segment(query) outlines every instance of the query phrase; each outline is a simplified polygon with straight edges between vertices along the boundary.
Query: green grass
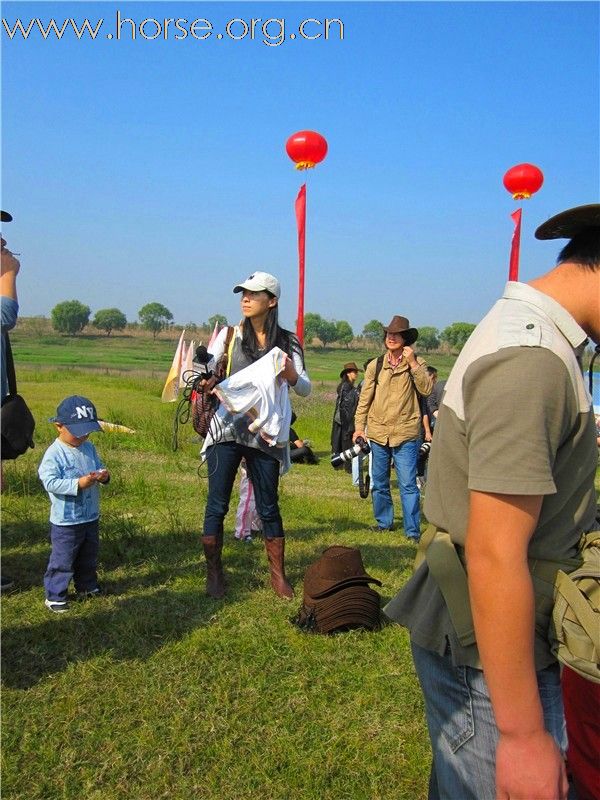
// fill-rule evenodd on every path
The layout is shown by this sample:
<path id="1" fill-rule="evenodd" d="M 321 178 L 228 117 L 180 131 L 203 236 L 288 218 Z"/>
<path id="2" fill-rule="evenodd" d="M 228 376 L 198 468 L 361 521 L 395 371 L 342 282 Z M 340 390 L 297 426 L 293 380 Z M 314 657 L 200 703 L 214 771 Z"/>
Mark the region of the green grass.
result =
<path id="1" fill-rule="evenodd" d="M 200 535 L 206 492 L 206 475 L 198 466 L 198 449 L 190 425 L 180 430 L 178 452 L 170 450 L 174 406 L 159 402 L 164 372 L 155 378 L 53 367 L 62 345 L 36 343 L 30 357 L 43 357 L 44 371 L 26 366 L 21 342 L 16 343 L 19 386 L 37 419 L 35 450 L 6 466 L 2 508 L 3 570 L 18 580 L 15 591 L 2 597 L 3 796 L 12 800 L 196 798 L 203 800 L 267 800 L 416 799 L 426 797 L 429 751 L 420 692 L 413 672 L 406 630 L 390 625 L 375 633 L 356 632 L 326 638 L 298 631 L 288 620 L 300 604 L 304 571 L 331 543 L 360 547 L 367 570 L 382 581 L 382 602 L 391 597 L 409 576 L 415 549 L 399 533 L 377 536 L 366 529 L 372 520 L 370 501 L 361 499 L 346 474 L 333 471 L 328 462 L 334 380 L 343 361 L 365 359 L 356 352 L 308 353 L 307 360 L 316 388 L 310 399 L 295 398 L 299 433 L 312 439 L 322 462 L 316 467 L 297 466 L 281 481 L 281 507 L 287 534 L 287 570 L 297 596 L 290 604 L 277 598 L 270 589 L 265 555 L 260 540 L 248 547 L 232 540 L 235 494 L 226 526 L 225 561 L 230 590 L 224 602 L 205 597 Z M 100 577 L 109 595 L 74 606 L 67 616 L 53 616 L 44 608 L 42 579 L 48 556 L 48 500 L 36 476 L 37 465 L 54 432 L 47 419 L 65 395 L 82 392 L 95 402 L 102 417 L 136 428 L 137 434 L 95 434 L 94 440 L 113 477 L 102 498 Z M 96 355 L 118 342 L 102 340 Z"/>

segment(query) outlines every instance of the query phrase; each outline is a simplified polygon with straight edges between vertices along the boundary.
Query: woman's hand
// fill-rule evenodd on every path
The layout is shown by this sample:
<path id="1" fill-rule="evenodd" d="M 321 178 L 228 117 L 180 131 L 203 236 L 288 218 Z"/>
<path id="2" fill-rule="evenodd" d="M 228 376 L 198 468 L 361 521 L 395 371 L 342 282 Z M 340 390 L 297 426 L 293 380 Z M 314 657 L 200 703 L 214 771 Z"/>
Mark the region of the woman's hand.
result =
<path id="1" fill-rule="evenodd" d="M 287 381 L 290 386 L 294 386 L 297 381 L 299 376 L 292 359 L 286 356 L 286 360 L 284 368 L 280 374 Z"/>

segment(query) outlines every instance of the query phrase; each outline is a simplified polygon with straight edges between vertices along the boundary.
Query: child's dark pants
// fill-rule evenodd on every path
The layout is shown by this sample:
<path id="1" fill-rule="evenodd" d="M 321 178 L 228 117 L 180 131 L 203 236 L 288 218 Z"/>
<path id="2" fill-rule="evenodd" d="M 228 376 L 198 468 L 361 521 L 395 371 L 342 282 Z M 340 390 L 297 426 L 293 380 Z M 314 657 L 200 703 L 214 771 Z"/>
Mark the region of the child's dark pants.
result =
<path id="1" fill-rule="evenodd" d="M 99 546 L 99 519 L 92 522 L 68 526 L 50 525 L 50 534 L 52 549 L 44 580 L 47 599 L 53 601 L 66 601 L 69 582 L 74 579 L 75 590 L 80 593 L 97 589 L 97 558 Z"/>

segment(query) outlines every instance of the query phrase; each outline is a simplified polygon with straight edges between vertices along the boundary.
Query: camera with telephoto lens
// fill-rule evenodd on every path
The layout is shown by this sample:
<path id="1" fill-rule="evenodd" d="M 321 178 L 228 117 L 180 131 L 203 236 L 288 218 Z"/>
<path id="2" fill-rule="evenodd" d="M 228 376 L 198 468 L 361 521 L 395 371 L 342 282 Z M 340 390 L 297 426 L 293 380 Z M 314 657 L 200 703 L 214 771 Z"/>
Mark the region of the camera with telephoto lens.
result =
<path id="1" fill-rule="evenodd" d="M 431 448 L 431 442 L 423 442 L 420 447 L 418 454 L 419 457 L 423 459 L 427 459 Z"/>
<path id="2" fill-rule="evenodd" d="M 331 463 L 332 467 L 336 468 L 351 460 L 362 453 L 366 455 L 370 453 L 371 449 L 367 441 L 362 437 L 358 437 L 354 445 L 346 450 L 336 454 L 332 454 L 331 459 Z"/>

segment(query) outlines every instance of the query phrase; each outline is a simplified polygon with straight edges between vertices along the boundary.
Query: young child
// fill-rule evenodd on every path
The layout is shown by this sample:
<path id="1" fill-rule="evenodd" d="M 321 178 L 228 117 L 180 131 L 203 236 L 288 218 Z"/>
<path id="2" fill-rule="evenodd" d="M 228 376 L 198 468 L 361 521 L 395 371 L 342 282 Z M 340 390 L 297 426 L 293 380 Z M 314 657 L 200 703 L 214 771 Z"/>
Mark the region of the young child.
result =
<path id="1" fill-rule="evenodd" d="M 44 579 L 46 597 L 45 605 L 51 611 L 59 614 L 68 610 L 67 591 L 72 577 L 79 598 L 92 597 L 102 593 L 97 581 L 97 557 L 99 545 L 99 483 L 107 484 L 111 475 L 102 464 L 94 446 L 87 438 L 91 432 L 101 430 L 94 405 L 89 399 L 81 396 L 69 396 L 61 402 L 54 417 L 48 421 L 55 423 L 59 436 L 46 451 L 37 472 L 51 500 L 50 521 L 51 554 Z"/>
<path id="2" fill-rule="evenodd" d="M 262 531 L 262 522 L 257 512 L 256 507 L 254 488 L 248 476 L 245 460 L 243 458 L 240 467 L 240 497 L 236 514 L 236 518 L 234 538 L 242 541 L 246 543 L 252 543 L 252 532 Z"/>

